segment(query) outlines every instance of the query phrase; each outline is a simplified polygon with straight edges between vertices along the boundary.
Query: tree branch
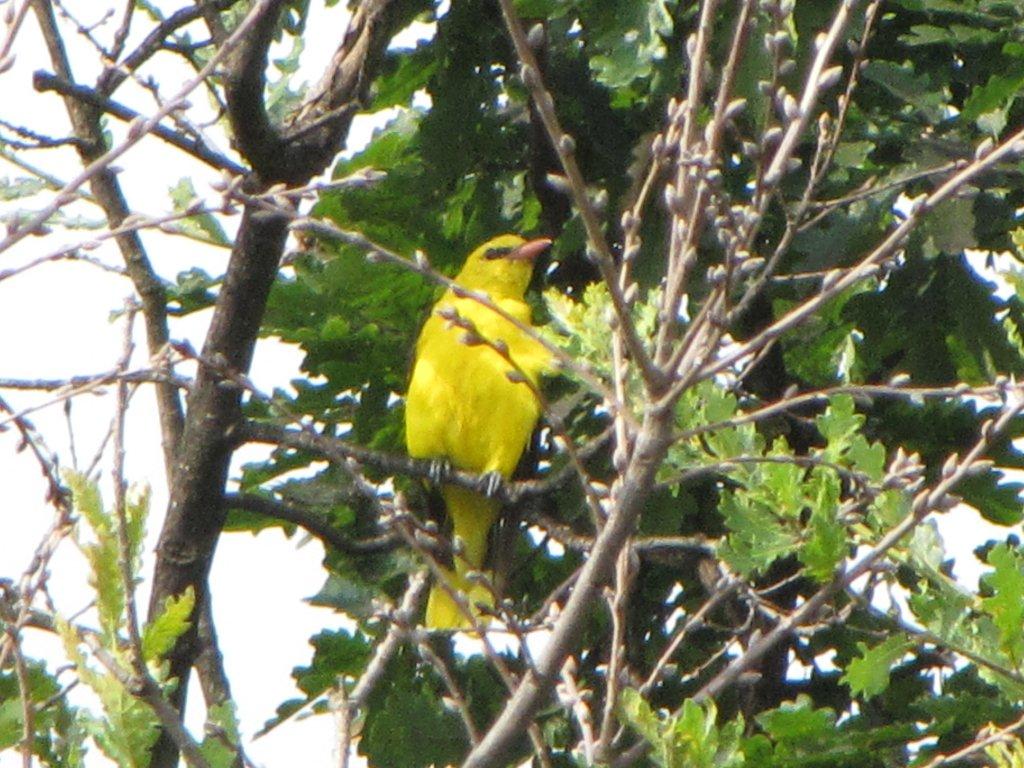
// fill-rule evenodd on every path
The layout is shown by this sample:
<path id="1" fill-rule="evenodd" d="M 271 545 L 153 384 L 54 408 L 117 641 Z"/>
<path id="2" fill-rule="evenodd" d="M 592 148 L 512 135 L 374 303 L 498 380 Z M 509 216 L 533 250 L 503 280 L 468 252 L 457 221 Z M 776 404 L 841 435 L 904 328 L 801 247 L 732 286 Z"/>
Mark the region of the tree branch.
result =
<path id="1" fill-rule="evenodd" d="M 216 367 L 201 364 L 189 399 L 181 447 L 177 454 L 167 514 L 157 547 L 150 615 L 154 615 L 167 598 L 194 588 L 198 606 L 206 600 L 206 579 L 224 519 L 223 492 L 235 443 L 229 436 L 239 420 L 241 389 L 224 385 L 223 369 L 245 374 L 249 368 L 267 300 L 286 241 L 290 216 L 254 202 L 247 203 L 202 352 L 202 360 L 216 361 Z M 255 172 L 242 183 L 248 193 L 259 193 L 270 183 L 285 180 L 300 186 L 325 168 L 341 145 L 352 116 L 330 123 L 330 151 L 316 152 L 316 147 L 303 141 L 283 143 L 280 133 L 270 125 L 263 99 L 267 54 L 283 0 L 262 0 L 227 38 L 215 57 L 231 53 L 226 81 L 229 115 L 241 152 Z M 172 675 L 180 681 L 173 702 L 180 713 L 187 695 L 188 670 L 197 656 L 197 635 L 194 627 L 182 636 L 168 655 Z M 358 76 L 351 81 L 362 90 L 374 77 L 367 51 L 387 46 L 388 25 L 370 25 L 370 45 L 352 50 L 341 60 Z M 165 730 L 152 753 L 151 768 L 173 768 L 178 760 L 178 748 Z M 346 39 L 368 22 L 365 13 L 354 12 Z M 366 0 L 366 6 L 382 13 L 391 0 Z M 244 41 L 233 54 L 228 46 L 242 36 Z"/>
<path id="2" fill-rule="evenodd" d="M 482 768 L 504 764 L 510 749 L 519 737 L 530 725 L 537 710 L 549 696 L 559 676 L 563 664 L 575 647 L 583 630 L 587 613 L 600 588 L 607 582 L 618 554 L 633 531 L 644 502 L 650 493 L 656 473 L 670 442 L 670 420 L 647 413 L 621 485 L 614 490 L 615 507 L 597 538 L 589 558 L 582 568 L 570 597 L 533 669 L 527 671 L 501 713 L 482 740 L 468 755 L 462 768 Z"/>
<path id="3" fill-rule="evenodd" d="M 384 533 L 364 540 L 354 540 L 339 531 L 320 515 L 314 512 L 267 497 L 248 494 L 224 494 L 224 504 L 226 508 L 236 508 L 297 525 L 326 544 L 346 554 L 358 555 L 380 553 L 394 549 L 401 541 L 394 533 Z"/>
<path id="4" fill-rule="evenodd" d="M 41 92 L 52 91 L 66 97 L 70 97 L 100 112 L 109 114 L 124 122 L 130 122 L 139 118 L 139 113 L 103 95 L 99 90 L 69 82 L 63 78 L 43 71 L 39 71 L 34 74 L 33 83 L 36 90 Z M 155 125 L 151 133 L 164 141 L 194 157 L 215 170 L 222 170 L 234 174 L 244 174 L 248 170 L 229 158 L 206 145 L 202 137 L 188 137 L 163 125 Z"/>
<path id="5" fill-rule="evenodd" d="M 57 194 L 52 211 L 56 211 L 74 189 L 88 181 L 93 194 L 105 214 L 111 228 L 116 229 L 131 213 L 116 176 L 109 164 L 119 155 L 117 148 L 105 152 L 105 140 L 100 122 L 101 113 L 93 106 L 67 94 L 63 100 L 76 136 L 80 140 L 78 151 L 85 170 L 75 181 L 68 184 Z M 163 283 L 155 273 L 140 237 L 136 231 L 127 231 L 115 238 L 130 277 L 142 302 L 149 355 L 155 356 L 163 349 L 169 338 L 167 319 L 166 294 Z M 182 430 L 183 414 L 177 389 L 169 384 L 157 384 L 157 398 L 165 465 L 169 475 L 175 449 Z M 54 68 L 63 81 L 73 84 L 73 76 L 63 41 L 58 28 L 51 3 L 46 0 L 33 0 L 33 7 L 45 40 Z M 156 128 L 161 116 L 161 114 L 141 123 L 149 129 Z M 126 151 L 139 138 L 131 138 L 121 146 L 121 152 Z M 177 98 L 171 100 L 170 105 L 178 104 L 188 89 L 183 89 Z M 35 218 L 41 225 L 52 213 L 46 213 Z M 7 240 L 14 242 L 12 234 Z"/>

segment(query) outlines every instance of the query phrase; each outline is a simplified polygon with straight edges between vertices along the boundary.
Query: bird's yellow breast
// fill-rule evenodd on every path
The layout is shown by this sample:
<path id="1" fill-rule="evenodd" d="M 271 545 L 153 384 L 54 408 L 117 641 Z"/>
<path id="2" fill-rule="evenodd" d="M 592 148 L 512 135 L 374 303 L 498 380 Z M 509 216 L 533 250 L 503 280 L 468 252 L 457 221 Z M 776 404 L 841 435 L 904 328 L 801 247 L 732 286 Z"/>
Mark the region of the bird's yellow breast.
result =
<path id="1" fill-rule="evenodd" d="M 496 471 L 506 478 L 512 474 L 540 414 L 540 406 L 533 391 L 549 359 L 548 350 L 504 318 L 475 301 L 448 293 L 437 305 L 421 332 L 408 395 L 406 417 L 407 446 L 411 456 L 419 458 L 444 457 L 459 469 L 480 473 Z M 463 317 L 471 320 L 479 335 L 487 340 L 505 342 L 512 360 L 532 384 L 511 381 L 507 374 L 515 368 L 496 351 L 483 344 L 468 345 L 460 341 L 466 332 L 449 324 L 435 313 L 444 306 L 452 307 Z M 502 299 L 496 302 L 507 313 L 525 323 L 529 323 L 529 308 L 522 300 Z"/>

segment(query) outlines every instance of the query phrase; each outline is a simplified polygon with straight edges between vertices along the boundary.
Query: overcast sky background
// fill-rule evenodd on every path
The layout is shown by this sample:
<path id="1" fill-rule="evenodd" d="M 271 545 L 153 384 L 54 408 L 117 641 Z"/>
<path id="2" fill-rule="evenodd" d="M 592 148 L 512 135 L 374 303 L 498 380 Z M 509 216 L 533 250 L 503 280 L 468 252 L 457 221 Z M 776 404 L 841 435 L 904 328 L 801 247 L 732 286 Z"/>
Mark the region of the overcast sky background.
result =
<path id="1" fill-rule="evenodd" d="M 218 545 L 211 578 L 217 628 L 244 733 L 251 737 L 286 699 L 301 695 L 291 678 L 292 666 L 310 662 L 309 636 L 319 631 L 343 626 L 342 616 L 304 601 L 319 590 L 325 576 L 320 543 L 270 530 L 257 534 L 226 534 Z M 113 369 L 121 355 L 123 321 L 110 319 L 133 293 L 128 279 L 83 263 L 64 261 L 46 264 L 0 284 L 0 378 L 61 378 Z M 0 476 L 3 480 L 0 577 L 20 577 L 53 519 L 39 467 L 28 451 L 17 452 L 17 433 L 0 431 Z M 214 173 L 157 139 L 146 138 L 117 162 L 128 202 L 139 212 L 154 215 L 172 211 L 167 190 L 184 176 L 191 176 L 199 196 L 214 201 Z M 0 117 L 59 137 L 69 133 L 65 107 L 55 93 L 38 94 L 30 86 L 33 70 L 53 71 L 30 12 L 15 44 L 16 66 L 0 76 L 4 107 Z M 126 432 L 126 477 L 152 486 L 152 505 L 143 575 L 149 575 L 167 496 L 152 388 L 140 387 L 132 401 Z M 294 720 L 248 746 L 248 755 L 259 765 L 335 766 L 335 725 L 329 715 Z M 228 251 L 149 231 L 142 236 L 158 272 L 167 279 L 196 264 L 211 274 L 223 274 Z M 314 83 L 343 35 L 348 15 L 343 2 L 328 10 L 314 2 L 299 76 Z M 76 397 L 70 410 L 79 467 L 87 466 L 100 446 L 115 413 L 112 388 L 105 396 Z M 63 614 L 72 615 L 90 602 L 84 560 L 70 540 L 65 540 L 50 567 L 49 588 Z M 300 373 L 301 351 L 280 343 L 260 340 L 251 376 L 262 392 L 285 386 Z M 29 416 L 64 467 L 72 467 L 71 443 L 62 405 L 50 405 Z M 69 232 L 46 238 L 29 238 L 0 257 L 0 272 L 54 251 L 58 245 L 86 240 L 89 234 Z M 82 169 L 72 150 L 35 151 L 30 160 L 61 179 L 70 179 Z M 70 35 L 67 43 L 77 79 L 87 84 L 95 81 L 96 55 L 80 37 Z M 201 348 L 210 315 L 208 311 L 172 321 L 172 337 Z M 26 650 L 36 658 L 59 659 L 64 657 L 56 639 L 41 632 L 25 631 Z M 165 96 L 174 92 L 191 74 L 165 59 L 146 73 L 158 76 Z M 348 153 L 365 146 L 373 128 L 387 120 L 387 115 L 357 116 L 349 140 Z M 98 22 L 109 4 L 91 0 L 71 0 L 65 4 L 85 24 Z M 116 95 L 146 116 L 155 110 L 152 99 L 139 88 L 128 84 Z M 50 396 L 18 391 L 0 392 L 16 410 L 46 403 Z M 194 734 L 202 735 L 202 694 L 193 679 L 188 720 Z M 409 46 L 433 31 L 420 23 L 401 36 L 396 45 Z M 107 243 L 91 254 L 113 266 L 122 264 L 117 249 Z M 51 197 L 45 193 L 29 201 L 0 203 L 5 209 L 42 207 Z M 139 317 L 134 365 L 145 367 L 147 355 Z M 0 768 L 22 765 L 19 752 L 0 753 Z M 100 486 L 107 501 L 112 497 L 108 454 Z M 0 159 L 0 176 L 21 177 L 24 173 Z M 239 452 L 236 464 L 265 454 L 261 448 Z M 72 210 L 98 219 L 96 207 L 78 203 Z M 91 748 L 89 765 L 109 764 L 97 749 Z M 125 136 L 125 125 L 110 121 L 115 141 Z M 185 3 L 161 1 L 158 5 L 169 13 Z M 141 585 L 140 605 L 147 605 L 149 585 Z M 135 37 L 149 29 L 141 20 L 135 27 Z M 72 699 L 88 701 L 81 685 Z M 197 91 L 191 101 L 201 105 L 206 95 Z M 201 27 L 194 27 L 194 39 L 206 36 Z M 97 32 L 109 40 L 108 27 Z"/>

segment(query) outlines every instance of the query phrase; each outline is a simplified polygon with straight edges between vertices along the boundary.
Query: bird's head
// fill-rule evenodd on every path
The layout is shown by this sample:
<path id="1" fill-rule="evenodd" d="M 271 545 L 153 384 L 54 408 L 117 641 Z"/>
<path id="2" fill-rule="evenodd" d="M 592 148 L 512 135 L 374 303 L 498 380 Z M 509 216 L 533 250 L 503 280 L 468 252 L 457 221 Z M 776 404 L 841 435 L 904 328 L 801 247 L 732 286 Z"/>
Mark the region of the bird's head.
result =
<path id="1" fill-rule="evenodd" d="M 551 245 L 551 239 L 541 238 L 528 241 L 519 235 L 507 234 L 490 239 L 471 252 L 455 280 L 460 285 L 469 289 L 483 291 L 494 297 L 505 297 L 522 298 L 530 281 L 535 259 Z"/>

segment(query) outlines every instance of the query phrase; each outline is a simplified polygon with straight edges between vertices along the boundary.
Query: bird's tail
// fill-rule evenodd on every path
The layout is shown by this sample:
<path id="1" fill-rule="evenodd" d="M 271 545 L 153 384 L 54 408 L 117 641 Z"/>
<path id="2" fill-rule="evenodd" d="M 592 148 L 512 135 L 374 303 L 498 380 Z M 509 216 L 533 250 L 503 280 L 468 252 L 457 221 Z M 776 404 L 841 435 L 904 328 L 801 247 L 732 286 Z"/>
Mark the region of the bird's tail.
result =
<path id="1" fill-rule="evenodd" d="M 454 558 L 454 571 L 446 571 L 450 585 L 465 595 L 471 607 L 476 603 L 493 604 L 491 593 L 479 583 L 471 583 L 465 576 L 470 571 L 481 570 L 486 558 L 489 532 L 498 515 L 499 507 L 497 500 L 488 498 L 464 488 L 448 485 L 442 487 L 447 512 L 452 522 L 453 536 L 461 539 L 463 548 L 460 555 Z M 433 629 L 465 629 L 472 625 L 470 621 L 442 585 L 436 583 L 431 590 L 428 601 L 425 620 L 426 626 Z"/>

